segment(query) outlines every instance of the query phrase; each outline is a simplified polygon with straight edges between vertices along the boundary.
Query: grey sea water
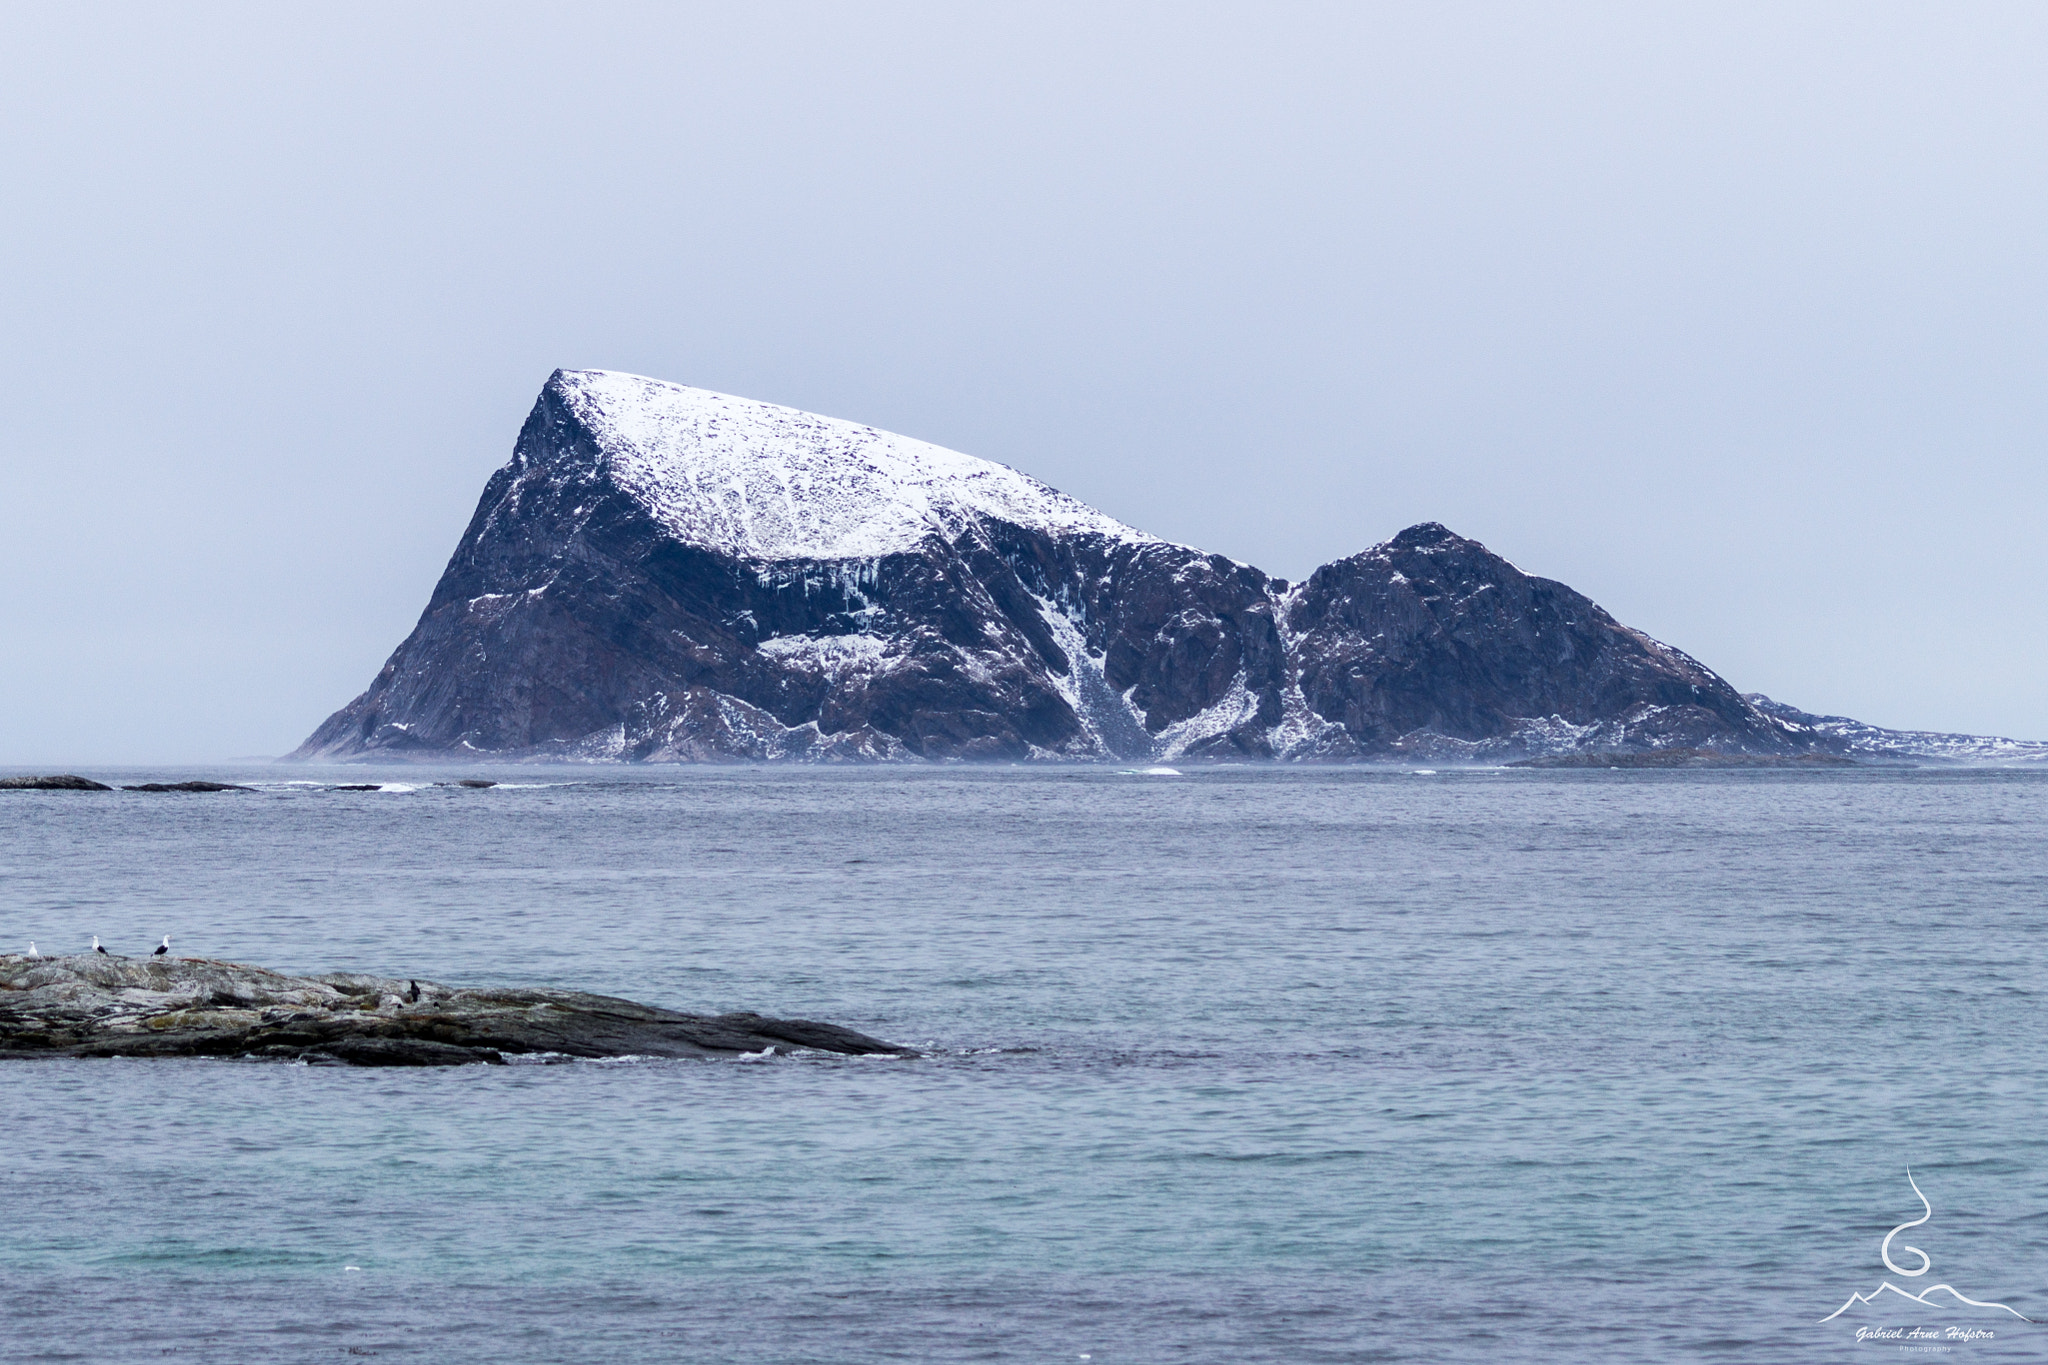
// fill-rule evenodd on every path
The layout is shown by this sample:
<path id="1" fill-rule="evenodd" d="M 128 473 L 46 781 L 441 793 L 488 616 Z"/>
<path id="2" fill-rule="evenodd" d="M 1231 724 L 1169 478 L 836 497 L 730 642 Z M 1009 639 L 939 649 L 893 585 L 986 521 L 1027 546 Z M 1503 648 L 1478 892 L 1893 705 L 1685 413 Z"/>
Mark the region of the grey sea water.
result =
<path id="1" fill-rule="evenodd" d="M 572 986 L 696 1010 L 749 1009 L 827 1019 L 929 1050 L 926 1058 L 584 1063 L 402 1072 L 204 1061 L 0 1062 L 0 1355 L 10 1360 L 391 1361 L 1835 1361 L 1939 1350 L 1968 1361 L 2048 1359 L 2048 1331 L 1995 1309 L 1920 1309 L 1894 1294 L 1820 1324 L 1855 1292 L 1939 1282 L 2048 1320 L 2048 772 L 1575 773 L 1188 768 L 1180 776 L 1096 769 L 232 771 L 245 780 L 393 781 L 377 793 L 274 786 L 256 795 L 0 793 L 0 948 L 152 947 L 285 968 Z M 1896 1238 L 1929 1254 L 1929 1276 L 1886 1274 L 1879 1241 L 1921 1211 L 1908 1166 L 1933 1216 Z M 1996 1334 L 1855 1340 L 1866 1327 Z M 425 784 L 480 772 L 509 782 L 484 792 Z"/>

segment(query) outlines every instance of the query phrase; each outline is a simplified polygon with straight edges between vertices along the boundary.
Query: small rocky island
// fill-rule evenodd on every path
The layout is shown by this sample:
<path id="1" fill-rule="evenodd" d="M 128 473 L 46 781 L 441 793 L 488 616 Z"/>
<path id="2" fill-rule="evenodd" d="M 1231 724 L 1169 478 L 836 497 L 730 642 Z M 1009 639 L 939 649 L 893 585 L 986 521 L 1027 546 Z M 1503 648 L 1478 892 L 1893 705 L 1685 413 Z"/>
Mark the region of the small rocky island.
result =
<path id="1" fill-rule="evenodd" d="M 128 958 L 96 954 L 43 957 L 0 954 L 0 1059 L 108 1057 L 218 1057 L 366 1066 L 437 1066 L 504 1062 L 507 1056 L 711 1058 L 803 1049 L 850 1055 L 916 1055 L 911 1051 L 832 1024 L 740 1013 L 712 1016 L 677 1012 L 615 998 L 559 989 L 450 987 L 433 982 L 342 973 L 299 978 L 253 966 L 198 958 Z"/>

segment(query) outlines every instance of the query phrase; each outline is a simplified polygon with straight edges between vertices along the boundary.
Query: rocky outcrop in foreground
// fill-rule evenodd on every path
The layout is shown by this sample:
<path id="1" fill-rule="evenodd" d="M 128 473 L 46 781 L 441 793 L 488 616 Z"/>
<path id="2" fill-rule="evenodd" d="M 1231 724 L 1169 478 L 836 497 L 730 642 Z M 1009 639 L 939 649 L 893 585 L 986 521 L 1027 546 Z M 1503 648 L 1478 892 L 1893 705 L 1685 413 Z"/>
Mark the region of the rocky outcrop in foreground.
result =
<path id="1" fill-rule="evenodd" d="M 300 978 L 241 964 L 194 958 L 135 959 L 85 954 L 50 958 L 0 954 L 0 1058 L 101 1057 L 228 1057 L 367 1066 L 433 1066 L 503 1062 L 507 1055 L 551 1054 L 582 1058 L 633 1056 L 700 1058 L 803 1049 L 833 1053 L 914 1055 L 908 1050 L 835 1025 L 742 1013 L 711 1016 L 675 1012 L 612 997 L 543 988 L 459 988 L 429 982 L 340 973 Z"/>

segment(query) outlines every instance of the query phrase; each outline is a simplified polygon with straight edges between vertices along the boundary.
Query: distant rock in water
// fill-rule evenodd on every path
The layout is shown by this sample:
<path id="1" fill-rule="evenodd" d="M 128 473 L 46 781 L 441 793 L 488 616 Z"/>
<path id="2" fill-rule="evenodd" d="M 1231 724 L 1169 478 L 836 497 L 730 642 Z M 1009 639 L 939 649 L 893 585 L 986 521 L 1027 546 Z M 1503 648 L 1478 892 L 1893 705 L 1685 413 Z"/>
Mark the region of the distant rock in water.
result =
<path id="1" fill-rule="evenodd" d="M 0 777 L 0 790 L 89 791 L 112 791 L 112 786 L 76 775 L 61 775 Z"/>
<path id="2" fill-rule="evenodd" d="M 540 988 L 456 988 L 428 982 L 341 973 L 299 978 L 240 964 L 199 959 L 118 957 L 87 954 L 44 959 L 0 954 L 0 1058 L 216 1056 L 380 1066 L 424 1066 L 502 1062 L 506 1055 L 546 1053 L 585 1058 L 625 1056 L 714 1057 L 800 1048 L 842 1054 L 915 1054 L 837 1025 L 743 1013 L 712 1016 L 675 1012 L 611 997 Z"/>
<path id="3" fill-rule="evenodd" d="M 153 782 L 124 786 L 122 790 L 137 792 L 162 793 L 248 792 L 256 789 L 241 785 L 200 780 L 172 783 Z"/>
<path id="4" fill-rule="evenodd" d="M 1565 584 L 1530 576 L 1477 543 L 1429 522 L 1290 585 L 1244 563 L 1158 540 L 1009 468 L 864 426 L 636 376 L 559 370 L 544 387 L 507 466 L 495 474 L 418 624 L 362 695 L 323 723 L 294 759 L 561 759 L 581 761 L 1279 758 L 1502 761 L 1543 754 L 1683 748 L 1766 755 L 1848 751 L 1853 741 L 1747 698 L 1693 658 L 1625 626 Z"/>

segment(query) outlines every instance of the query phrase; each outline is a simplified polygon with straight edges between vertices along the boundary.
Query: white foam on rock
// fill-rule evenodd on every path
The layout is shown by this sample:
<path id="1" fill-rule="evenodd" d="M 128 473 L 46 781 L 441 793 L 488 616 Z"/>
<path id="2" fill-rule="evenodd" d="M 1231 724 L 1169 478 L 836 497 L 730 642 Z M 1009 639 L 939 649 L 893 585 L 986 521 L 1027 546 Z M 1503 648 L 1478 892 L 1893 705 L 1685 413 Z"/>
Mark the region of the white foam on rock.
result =
<path id="1" fill-rule="evenodd" d="M 560 371 L 553 382 L 571 412 L 597 440 L 614 481 L 680 540 L 747 559 L 854 559 L 914 550 L 934 531 L 950 540 L 977 516 L 994 518 L 1055 535 L 1094 533 L 1137 543 L 1157 540 L 1013 469 L 872 427 L 616 371 Z"/>

